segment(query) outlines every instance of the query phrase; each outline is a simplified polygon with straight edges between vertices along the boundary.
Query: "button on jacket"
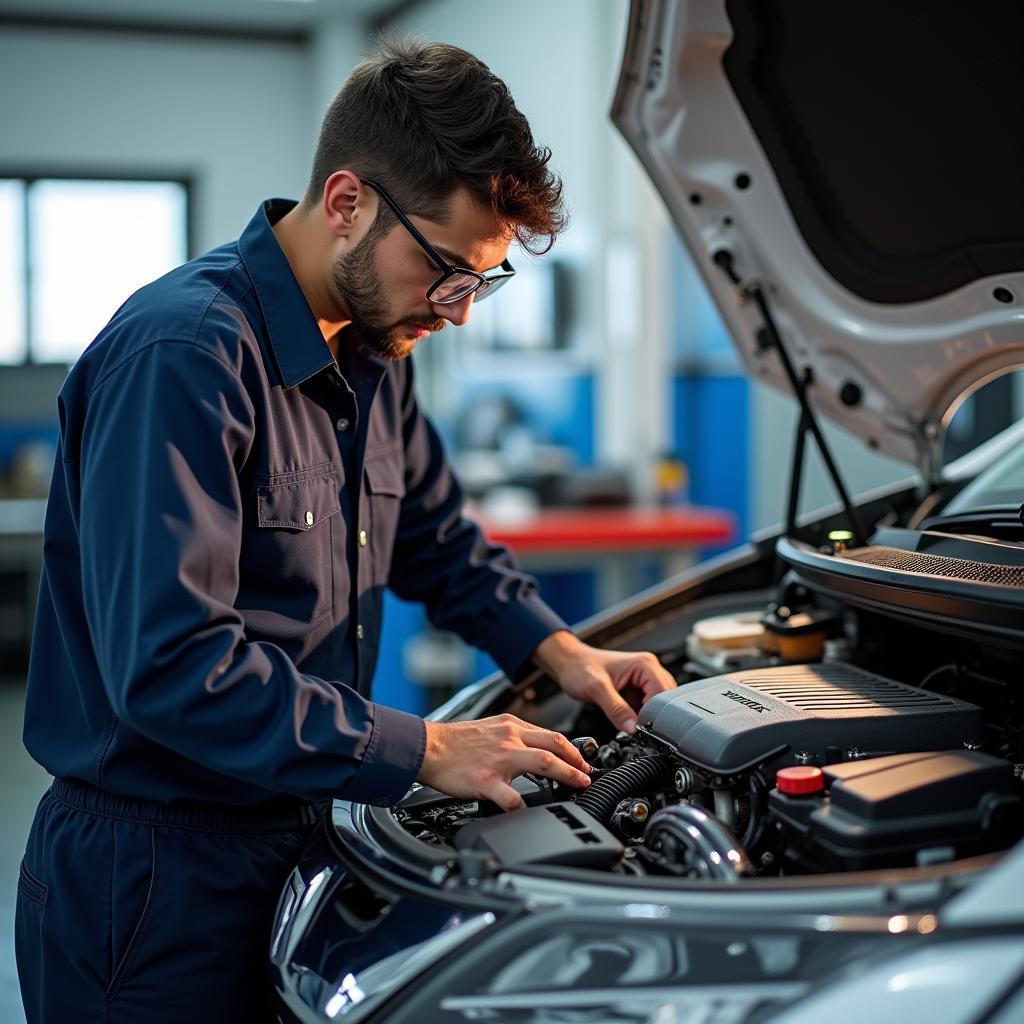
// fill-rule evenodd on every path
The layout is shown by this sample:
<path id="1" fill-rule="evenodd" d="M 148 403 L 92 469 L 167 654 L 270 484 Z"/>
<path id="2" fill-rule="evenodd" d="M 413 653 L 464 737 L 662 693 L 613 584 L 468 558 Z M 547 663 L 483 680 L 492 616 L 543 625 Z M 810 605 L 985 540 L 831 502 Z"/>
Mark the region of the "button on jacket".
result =
<path id="1" fill-rule="evenodd" d="M 54 775 L 83 780 L 119 795 L 260 805 L 284 793 L 308 801 L 337 796 L 376 804 L 396 801 L 417 776 L 426 747 L 422 720 L 369 701 L 379 639 L 383 589 L 425 604 L 431 621 L 489 652 L 507 673 L 516 672 L 539 642 L 565 624 L 541 601 L 533 581 L 461 514 L 461 495 L 434 428 L 416 404 L 411 361 L 387 362 L 343 340 L 341 364 L 336 364 L 270 227 L 295 204 L 274 199 L 262 206 L 237 242 L 212 250 L 131 296 L 77 363 L 59 394 L 60 446 L 46 514 L 43 575 L 28 680 L 25 739 L 29 752 Z"/>

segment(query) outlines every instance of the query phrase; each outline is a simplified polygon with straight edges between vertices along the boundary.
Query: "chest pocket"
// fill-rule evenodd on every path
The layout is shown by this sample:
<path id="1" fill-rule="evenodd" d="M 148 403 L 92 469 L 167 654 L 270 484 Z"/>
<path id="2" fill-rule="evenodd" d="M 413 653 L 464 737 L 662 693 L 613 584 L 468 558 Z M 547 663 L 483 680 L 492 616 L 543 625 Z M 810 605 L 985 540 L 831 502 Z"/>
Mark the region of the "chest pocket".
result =
<path id="1" fill-rule="evenodd" d="M 374 582 L 386 584 L 390 568 L 393 549 L 401 507 L 401 500 L 405 495 L 404 472 L 404 459 L 401 447 L 369 458 L 364 464 L 367 497 L 369 508 L 369 532 Z"/>
<path id="2" fill-rule="evenodd" d="M 333 536 L 340 518 L 340 511 L 337 473 L 333 467 L 320 466 L 298 472 L 264 478 L 255 488 L 256 514 L 255 529 L 247 530 L 245 540 L 244 573 L 245 593 L 239 595 L 255 624 L 266 614 L 269 628 L 281 628 L 285 619 L 301 625 L 314 623 L 331 612 L 334 604 Z"/>

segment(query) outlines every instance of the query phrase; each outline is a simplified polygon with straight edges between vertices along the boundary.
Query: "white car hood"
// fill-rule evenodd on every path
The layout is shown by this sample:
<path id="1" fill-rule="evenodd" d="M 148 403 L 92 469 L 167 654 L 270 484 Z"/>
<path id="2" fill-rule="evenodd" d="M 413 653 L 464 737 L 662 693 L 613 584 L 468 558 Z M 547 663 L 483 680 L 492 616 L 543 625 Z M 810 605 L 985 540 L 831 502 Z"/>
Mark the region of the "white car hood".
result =
<path id="1" fill-rule="evenodd" d="M 741 285 L 759 282 L 798 373 L 810 370 L 812 408 L 863 438 L 870 447 L 918 466 L 928 479 L 937 479 L 944 426 L 965 396 L 992 377 L 1024 363 L 1024 139 L 1019 120 L 1024 74 L 1018 43 L 1024 35 L 1024 5 L 965 5 L 959 2 L 826 4 L 771 0 L 633 0 L 627 44 L 611 118 L 643 162 L 713 296 L 748 370 L 758 378 L 792 393 L 776 352 L 757 343 L 764 321 Z M 731 281 L 712 258 L 725 249 L 742 284 Z"/>

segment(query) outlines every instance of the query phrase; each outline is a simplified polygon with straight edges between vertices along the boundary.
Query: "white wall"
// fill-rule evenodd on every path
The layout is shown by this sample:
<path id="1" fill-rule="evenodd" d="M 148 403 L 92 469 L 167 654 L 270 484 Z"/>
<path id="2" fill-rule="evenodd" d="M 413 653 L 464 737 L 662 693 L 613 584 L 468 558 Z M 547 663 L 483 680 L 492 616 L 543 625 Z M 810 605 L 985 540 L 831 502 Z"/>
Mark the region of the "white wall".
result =
<path id="1" fill-rule="evenodd" d="M 354 23 L 351 17 L 340 14 L 320 23 L 313 39 L 309 67 L 311 78 L 311 99 L 309 103 L 310 136 L 314 141 L 318 136 L 323 115 L 350 72 L 363 56 L 370 46 L 370 41 L 361 26 Z"/>
<path id="2" fill-rule="evenodd" d="M 572 224 L 551 253 L 574 268 L 577 319 L 571 340 L 578 359 L 597 370 L 597 457 L 627 468 L 640 495 L 649 491 L 652 483 L 651 461 L 664 449 L 668 431 L 667 288 L 661 276 L 667 217 L 647 178 L 607 119 L 621 58 L 628 7 L 626 0 L 522 0 L 510 5 L 482 4 L 471 0 L 427 0 L 388 26 L 391 35 L 417 34 L 463 47 L 483 60 L 508 86 L 519 108 L 529 120 L 535 139 L 553 150 L 552 166 L 562 177 Z M 605 275 L 608 252 L 618 253 L 635 272 L 637 288 L 611 297 Z"/>
<path id="3" fill-rule="evenodd" d="M 195 177 L 193 249 L 198 253 L 237 236 L 263 197 L 274 195 L 297 196 L 305 187 L 315 137 L 314 120 L 309 113 L 313 98 L 309 47 L 281 42 L 193 39 L 157 35 L 7 28 L 0 30 L 0 172 L 41 169 L 183 173 Z"/>

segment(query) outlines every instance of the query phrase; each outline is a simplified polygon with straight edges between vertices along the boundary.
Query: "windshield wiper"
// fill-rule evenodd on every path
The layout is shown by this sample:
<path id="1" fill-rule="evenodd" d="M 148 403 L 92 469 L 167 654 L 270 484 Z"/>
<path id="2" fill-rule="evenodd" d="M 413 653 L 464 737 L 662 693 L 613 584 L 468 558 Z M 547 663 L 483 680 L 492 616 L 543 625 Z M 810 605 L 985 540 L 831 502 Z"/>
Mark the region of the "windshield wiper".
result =
<path id="1" fill-rule="evenodd" d="M 963 534 L 979 534 L 999 540 L 1008 540 L 1017 541 L 1024 540 L 1024 506 L 1018 507 L 1011 505 L 996 505 L 994 506 L 981 506 L 958 512 L 941 514 L 927 518 L 920 523 L 917 528 L 923 531 Z"/>

